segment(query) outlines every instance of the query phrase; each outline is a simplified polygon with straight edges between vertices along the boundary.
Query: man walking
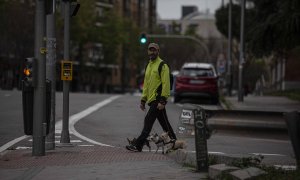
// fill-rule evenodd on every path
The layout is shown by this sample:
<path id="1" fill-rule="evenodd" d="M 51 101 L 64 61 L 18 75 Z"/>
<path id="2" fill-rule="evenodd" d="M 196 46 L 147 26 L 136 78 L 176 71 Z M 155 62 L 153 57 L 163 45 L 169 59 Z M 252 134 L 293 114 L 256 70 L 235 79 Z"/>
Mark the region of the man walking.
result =
<path id="1" fill-rule="evenodd" d="M 159 56 L 159 48 L 158 44 L 154 43 L 150 43 L 148 47 L 148 55 L 150 59 L 145 71 L 144 83 L 141 101 L 140 107 L 144 112 L 146 102 L 150 107 L 144 120 L 144 126 L 142 131 L 140 135 L 137 139 L 135 144 L 131 144 L 125 147 L 131 151 L 138 152 L 142 151 L 143 146 L 146 140 L 150 133 L 154 123 L 157 118 L 164 131 L 168 132 L 171 139 L 176 140 L 176 136 L 168 120 L 168 119 L 165 107 L 167 103 L 167 99 L 170 95 L 170 84 L 169 69 L 168 65 L 164 63 L 161 68 L 161 72 L 158 70 L 161 62 L 163 62 Z"/>

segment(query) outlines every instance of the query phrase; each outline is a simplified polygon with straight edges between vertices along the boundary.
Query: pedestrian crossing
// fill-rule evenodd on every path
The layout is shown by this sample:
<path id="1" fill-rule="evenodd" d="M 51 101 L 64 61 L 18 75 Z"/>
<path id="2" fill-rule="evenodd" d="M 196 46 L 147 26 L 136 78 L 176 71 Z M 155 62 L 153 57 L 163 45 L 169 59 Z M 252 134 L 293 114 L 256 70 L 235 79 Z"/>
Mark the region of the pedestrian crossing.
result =
<path id="1" fill-rule="evenodd" d="M 66 143 L 68 144 L 70 144 L 71 146 L 88 147 L 92 147 L 96 145 L 94 144 L 93 144 L 77 137 L 78 136 L 73 135 L 73 133 L 70 133 L 70 143 Z M 17 150 L 32 149 L 32 143 L 33 141 L 32 136 L 28 136 L 28 137 L 16 144 L 12 147 L 9 149 Z M 55 135 L 55 140 L 54 142 L 57 148 L 59 145 L 59 147 L 63 146 L 62 144 L 66 145 L 67 144 L 65 143 L 60 143 L 61 135 L 61 133 L 56 132 Z"/>

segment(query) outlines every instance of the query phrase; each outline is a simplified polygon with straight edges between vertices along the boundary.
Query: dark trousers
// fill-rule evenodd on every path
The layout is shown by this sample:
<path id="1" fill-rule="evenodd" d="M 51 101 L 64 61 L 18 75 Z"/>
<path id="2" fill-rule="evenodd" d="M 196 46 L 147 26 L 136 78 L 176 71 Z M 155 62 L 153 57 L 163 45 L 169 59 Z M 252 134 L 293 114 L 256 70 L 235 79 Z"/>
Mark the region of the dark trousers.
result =
<path id="1" fill-rule="evenodd" d="M 161 110 L 157 109 L 158 102 L 156 101 L 154 101 L 149 104 L 150 106 L 150 107 L 144 120 L 144 126 L 140 136 L 138 137 L 136 142 L 136 146 L 138 149 L 142 149 L 143 146 L 152 129 L 154 123 L 156 119 L 157 118 L 160 124 L 165 132 L 169 132 L 169 135 L 171 139 L 177 139 L 175 134 L 168 120 L 168 119 L 165 107 L 163 110 Z"/>

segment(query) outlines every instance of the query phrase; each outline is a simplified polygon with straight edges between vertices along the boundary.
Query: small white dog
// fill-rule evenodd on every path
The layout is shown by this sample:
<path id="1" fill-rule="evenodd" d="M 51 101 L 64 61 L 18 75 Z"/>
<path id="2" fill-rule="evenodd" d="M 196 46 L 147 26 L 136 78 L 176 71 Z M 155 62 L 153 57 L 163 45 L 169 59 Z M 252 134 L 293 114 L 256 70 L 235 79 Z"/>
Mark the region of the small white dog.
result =
<path id="1" fill-rule="evenodd" d="M 186 149 L 187 147 L 187 145 L 185 141 L 179 140 L 171 140 L 171 139 L 168 134 L 168 132 L 165 132 L 161 134 L 160 137 L 163 141 L 164 145 L 166 145 L 167 148 L 166 153 L 168 153 L 172 151 L 173 150 L 182 149 Z"/>
<path id="2" fill-rule="evenodd" d="M 150 141 L 154 142 L 155 143 L 157 148 L 155 153 L 157 153 L 157 152 L 161 146 L 162 150 L 162 154 L 164 154 L 164 147 L 165 145 L 163 139 L 161 139 L 161 138 L 156 132 L 155 134 L 151 134 L 149 137 Z"/>

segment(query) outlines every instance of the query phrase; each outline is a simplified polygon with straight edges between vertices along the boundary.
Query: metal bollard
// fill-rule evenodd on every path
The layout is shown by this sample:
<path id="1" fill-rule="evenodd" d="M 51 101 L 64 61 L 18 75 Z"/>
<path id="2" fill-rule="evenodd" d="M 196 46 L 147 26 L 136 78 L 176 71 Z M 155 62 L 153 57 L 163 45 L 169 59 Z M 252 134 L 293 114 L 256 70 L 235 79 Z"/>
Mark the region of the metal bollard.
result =
<path id="1" fill-rule="evenodd" d="M 296 111 L 291 112 L 285 113 L 284 114 L 284 118 L 286 122 L 288 129 L 288 133 L 290 137 L 295 155 L 297 164 L 297 168 L 299 171 L 300 161 L 300 113 Z"/>
<path id="2" fill-rule="evenodd" d="M 206 119 L 206 114 L 204 109 L 199 107 L 196 107 L 198 108 L 193 110 L 194 116 L 195 136 L 196 157 L 197 163 L 197 171 L 202 172 L 208 172 L 208 156 L 207 145 L 206 130 L 207 126 Z"/>

